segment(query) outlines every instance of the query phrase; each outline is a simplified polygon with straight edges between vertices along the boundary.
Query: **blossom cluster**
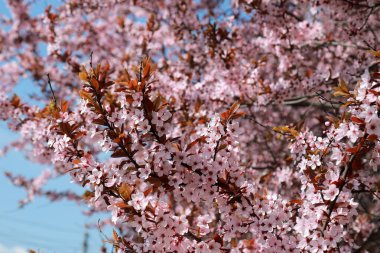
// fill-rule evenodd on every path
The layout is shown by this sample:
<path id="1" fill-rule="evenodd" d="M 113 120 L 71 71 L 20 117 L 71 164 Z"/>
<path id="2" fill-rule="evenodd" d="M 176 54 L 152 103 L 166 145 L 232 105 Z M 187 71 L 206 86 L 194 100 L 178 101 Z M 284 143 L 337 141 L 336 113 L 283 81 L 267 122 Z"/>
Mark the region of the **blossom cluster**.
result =
<path id="1" fill-rule="evenodd" d="M 23 151 L 30 160 L 53 168 L 32 179 L 6 173 L 13 183 L 27 190 L 27 198 L 20 203 L 24 205 L 37 196 L 46 196 L 53 201 L 66 198 L 89 206 L 88 213 L 106 212 L 110 214 L 109 222 L 115 229 L 110 240 L 118 252 L 363 252 L 377 250 L 379 234 L 378 214 L 379 210 L 380 108 L 379 52 L 376 48 L 380 34 L 380 3 L 374 0 L 362 1 L 307 1 L 303 0 L 219 1 L 190 1 L 69 0 L 55 7 L 49 6 L 41 15 L 32 15 L 30 11 L 34 1 L 8 1 L 11 16 L 1 16 L 0 53 L 0 119 L 8 124 L 9 129 L 20 133 L 20 137 L 2 150 L 2 154 L 13 148 Z M 67 175 L 85 189 L 83 196 L 68 192 L 45 191 L 43 186 L 50 178 Z M 29 98 L 11 94 L 14 87 L 23 77 L 32 80 L 35 89 Z"/>
<path id="2" fill-rule="evenodd" d="M 252 250 L 271 252 L 305 251 L 320 252 L 339 248 L 348 250 L 357 247 L 355 239 L 350 236 L 353 231 L 357 234 L 363 231 L 346 228 L 358 217 L 358 203 L 355 199 L 355 193 L 377 192 L 375 171 L 363 165 L 377 166 L 379 146 L 378 135 L 370 124 L 378 119 L 376 114 L 365 121 L 366 110 L 373 111 L 377 106 L 379 88 L 376 81 L 371 81 L 368 72 L 359 83 L 355 91 L 343 93 L 347 98 L 343 117 L 325 122 L 326 128 L 320 138 L 308 130 L 300 131 L 286 126 L 273 128 L 291 141 L 290 149 L 295 165 L 293 172 L 297 191 L 293 197 L 263 187 L 253 180 L 242 162 L 238 139 L 242 133 L 238 119 L 245 115 L 238 102 L 219 115 L 211 116 L 190 131 L 184 122 L 184 113 L 176 108 L 176 104 L 152 89 L 153 84 L 150 80 L 154 66 L 146 59 L 141 65 L 139 79 L 122 78 L 113 82 L 107 79 L 109 66 L 99 66 L 89 72 L 84 68 L 79 75 L 83 83 L 80 105 L 71 111 L 65 101 L 61 107 L 57 105 L 44 116 L 53 118 L 49 128 L 49 145 L 54 149 L 52 160 L 57 163 L 65 164 L 74 181 L 88 188 L 87 201 L 97 209 L 112 211 L 112 221 L 124 231 L 128 231 L 124 237 L 115 232 L 114 239 L 120 252 L 131 250 L 142 252 L 148 251 L 209 252 Z M 112 159 L 102 163 L 80 143 L 97 140 L 96 148 L 105 153 L 109 152 Z M 343 81 L 337 89 L 336 96 L 341 95 L 347 88 Z M 369 236 L 370 230 L 362 237 Z"/>

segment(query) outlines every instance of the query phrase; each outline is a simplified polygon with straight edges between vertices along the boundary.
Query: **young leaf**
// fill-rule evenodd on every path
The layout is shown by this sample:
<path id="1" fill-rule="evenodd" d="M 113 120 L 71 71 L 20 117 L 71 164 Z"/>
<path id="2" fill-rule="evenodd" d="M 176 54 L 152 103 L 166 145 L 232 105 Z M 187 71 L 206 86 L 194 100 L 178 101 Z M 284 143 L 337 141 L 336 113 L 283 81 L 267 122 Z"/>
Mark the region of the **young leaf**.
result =
<path id="1" fill-rule="evenodd" d="M 98 80 L 94 77 L 91 78 L 91 83 L 95 90 L 98 91 L 100 87 Z"/>
<path id="2" fill-rule="evenodd" d="M 66 112 L 68 108 L 68 101 L 66 101 L 62 100 L 61 103 L 61 110 L 62 112 Z"/>
<path id="3" fill-rule="evenodd" d="M 351 121 L 358 124 L 365 124 L 365 121 L 357 117 L 353 116 L 351 116 Z"/>
<path id="4" fill-rule="evenodd" d="M 119 236 L 116 231 L 117 230 L 113 229 L 113 238 L 115 242 L 119 242 Z"/>
<path id="5" fill-rule="evenodd" d="M 346 83 L 342 78 L 337 88 L 335 88 L 335 92 L 333 94 L 334 96 L 338 96 L 349 97 L 350 95 L 350 91 L 349 93 L 348 87 Z"/>
<path id="6" fill-rule="evenodd" d="M 378 51 L 373 50 L 369 50 L 368 52 L 378 58 L 380 58 L 380 50 Z"/>
<path id="7" fill-rule="evenodd" d="M 111 157 L 116 158 L 122 157 L 126 157 L 126 155 L 124 151 L 120 149 L 118 149 L 112 153 L 111 156 Z"/>
<path id="8" fill-rule="evenodd" d="M 80 73 L 79 71 L 79 77 L 82 81 L 87 82 L 88 82 L 88 74 L 85 68 L 83 66 Z"/>
<path id="9" fill-rule="evenodd" d="M 129 200 L 133 191 L 134 191 L 134 186 L 130 185 L 127 183 L 123 183 L 119 186 L 118 190 L 121 197 L 125 200 Z"/>

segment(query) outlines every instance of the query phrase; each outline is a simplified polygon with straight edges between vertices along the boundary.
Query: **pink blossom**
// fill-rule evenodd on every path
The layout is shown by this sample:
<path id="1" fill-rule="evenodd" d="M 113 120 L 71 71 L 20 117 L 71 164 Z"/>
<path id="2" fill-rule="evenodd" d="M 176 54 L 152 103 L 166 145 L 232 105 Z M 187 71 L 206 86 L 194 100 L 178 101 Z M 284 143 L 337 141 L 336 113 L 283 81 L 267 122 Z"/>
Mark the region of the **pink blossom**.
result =
<path id="1" fill-rule="evenodd" d="M 321 162 L 319 155 L 312 155 L 311 154 L 310 159 L 307 163 L 307 165 L 311 167 L 311 169 L 315 170 L 314 169 L 318 166 L 321 166 L 322 163 Z"/>
<path id="2" fill-rule="evenodd" d="M 51 171 L 34 178 L 6 174 L 13 184 L 24 189 L 27 196 L 20 204 L 25 205 L 37 196 L 45 196 L 54 201 L 64 198 L 87 205 L 86 214 L 110 213 L 111 217 L 100 222 L 99 226 L 112 226 L 115 232 L 110 241 L 118 252 L 326 252 L 377 251 L 369 239 L 375 241 L 379 225 L 375 216 L 380 209 L 377 193 L 380 179 L 377 170 L 380 163 L 379 128 L 380 82 L 378 68 L 379 9 L 375 1 L 293 1 L 288 0 L 242 1 L 123 1 L 79 0 L 66 1 L 38 15 L 34 14 L 35 1 L 7 1 L 12 18 L 3 18 L 1 32 L 0 79 L 3 87 L 0 91 L 0 118 L 8 129 L 18 134 L 14 142 L 6 144 L 0 154 L 15 149 L 31 161 L 51 166 Z M 54 192 L 43 187 L 53 176 L 69 174 L 71 181 L 86 189 L 84 196 L 68 191 Z M 33 79 L 33 94 L 29 97 L 12 95 L 21 79 Z"/>
<path id="3" fill-rule="evenodd" d="M 328 200 L 332 200 L 338 195 L 339 191 L 339 190 L 336 186 L 335 184 L 331 184 L 328 189 L 323 191 L 324 195 L 323 194 L 324 198 L 324 199 Z"/>
<path id="4" fill-rule="evenodd" d="M 349 138 L 352 143 L 355 143 L 358 138 L 363 136 L 363 133 L 359 130 L 359 126 L 355 124 L 351 123 L 349 123 L 349 128 L 346 134 L 348 138 Z"/>
<path id="5" fill-rule="evenodd" d="M 137 210 L 141 210 L 144 211 L 149 202 L 149 199 L 145 197 L 143 193 L 142 192 L 139 192 L 132 194 L 131 199 L 132 200 L 128 202 L 133 208 Z"/>
<path id="6" fill-rule="evenodd" d="M 92 184 L 93 183 L 99 185 L 101 180 L 102 175 L 103 175 L 102 171 L 101 171 L 97 169 L 93 169 L 91 174 L 88 178 Z"/>
<path id="7" fill-rule="evenodd" d="M 367 133 L 369 134 L 373 134 L 379 136 L 380 136 L 380 118 L 373 118 L 370 122 L 366 124 Z"/>

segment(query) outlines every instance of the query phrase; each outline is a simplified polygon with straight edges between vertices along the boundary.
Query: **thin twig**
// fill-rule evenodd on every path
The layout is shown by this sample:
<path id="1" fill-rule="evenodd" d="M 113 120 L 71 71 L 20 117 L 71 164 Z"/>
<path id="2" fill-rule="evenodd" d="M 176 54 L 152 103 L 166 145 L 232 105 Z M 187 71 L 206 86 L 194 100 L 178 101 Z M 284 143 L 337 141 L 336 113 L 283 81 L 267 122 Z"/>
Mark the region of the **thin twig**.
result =
<path id="1" fill-rule="evenodd" d="M 139 81 L 141 84 L 142 78 L 143 64 L 141 60 L 140 64 L 139 75 Z"/>
<path id="2" fill-rule="evenodd" d="M 93 68 L 93 51 L 91 51 L 90 56 L 90 67 Z"/>
<path id="3" fill-rule="evenodd" d="M 51 75 L 47 74 L 48 79 L 48 83 L 53 97 L 55 107 L 56 105 L 57 107 L 57 102 L 52 86 L 50 76 Z"/>

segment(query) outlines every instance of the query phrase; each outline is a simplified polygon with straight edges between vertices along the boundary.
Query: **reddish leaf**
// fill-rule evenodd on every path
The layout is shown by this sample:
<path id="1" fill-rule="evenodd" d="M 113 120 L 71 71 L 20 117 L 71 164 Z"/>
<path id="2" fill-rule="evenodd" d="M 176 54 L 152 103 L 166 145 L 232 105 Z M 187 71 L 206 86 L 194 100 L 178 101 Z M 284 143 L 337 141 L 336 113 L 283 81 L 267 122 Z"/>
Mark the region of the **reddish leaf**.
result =
<path id="1" fill-rule="evenodd" d="M 334 96 L 338 96 L 349 97 L 350 95 L 347 84 L 346 83 L 343 79 L 341 79 L 339 84 L 337 88 L 335 88 Z"/>
<path id="2" fill-rule="evenodd" d="M 88 82 L 88 74 L 85 68 L 83 66 L 82 69 L 80 73 L 79 72 L 79 77 L 82 81 L 87 82 Z"/>
<path id="3" fill-rule="evenodd" d="M 15 94 L 14 94 L 11 100 L 11 104 L 15 107 L 18 108 L 20 105 L 20 98 Z"/>
<path id="4" fill-rule="evenodd" d="M 231 120 L 240 118 L 241 117 L 245 116 L 246 113 L 244 112 L 237 112 L 230 117 Z"/>
<path id="5" fill-rule="evenodd" d="M 302 205 L 303 204 L 303 200 L 299 199 L 294 199 L 290 201 L 291 204 L 295 204 Z"/>
<path id="6" fill-rule="evenodd" d="M 82 89 L 82 90 L 79 91 L 79 93 L 80 97 L 86 100 L 91 101 L 92 101 L 92 96 L 91 94 L 87 92 Z"/>
<path id="7" fill-rule="evenodd" d="M 153 187 L 150 188 L 144 191 L 144 196 L 146 197 L 153 191 Z"/>
<path id="8" fill-rule="evenodd" d="M 231 115 L 235 113 L 239 108 L 240 106 L 240 102 L 236 101 L 238 102 L 236 102 L 232 105 L 230 109 L 230 113 Z"/>
<path id="9" fill-rule="evenodd" d="M 360 159 L 354 159 L 354 161 L 352 163 L 352 169 L 355 170 L 361 170 L 359 169 L 363 168 L 362 164 Z"/>
<path id="10" fill-rule="evenodd" d="M 100 87 L 98 80 L 94 77 L 91 78 L 91 83 L 95 90 L 98 91 Z"/>
<path id="11" fill-rule="evenodd" d="M 229 110 L 224 112 L 223 112 L 220 117 L 221 117 L 222 120 L 227 121 L 230 114 Z"/>
<path id="12" fill-rule="evenodd" d="M 225 143 L 222 144 L 218 147 L 217 152 L 219 152 L 221 150 L 225 149 L 228 145 Z"/>
<path id="13" fill-rule="evenodd" d="M 137 84 L 137 80 L 136 79 L 132 79 L 129 84 L 129 88 L 133 90 L 137 90 L 138 86 Z"/>
<path id="14" fill-rule="evenodd" d="M 379 91 L 371 90 L 373 89 L 367 91 L 377 96 L 379 96 L 380 94 L 380 92 Z"/>
<path id="15" fill-rule="evenodd" d="M 153 104 L 153 110 L 158 111 L 161 103 L 163 99 L 164 98 L 160 95 L 158 95 L 154 101 Z"/>
<path id="16" fill-rule="evenodd" d="M 235 113 L 239 108 L 240 107 L 240 103 L 238 101 L 236 102 L 232 105 L 230 109 L 222 113 L 220 116 L 224 124 L 228 122 Z"/>
<path id="17" fill-rule="evenodd" d="M 124 209 L 129 207 L 125 202 L 121 201 L 119 202 L 114 203 L 115 206 L 120 208 Z"/>
<path id="18" fill-rule="evenodd" d="M 147 63 L 144 68 L 142 75 L 143 79 L 147 78 L 150 74 L 150 65 L 147 61 Z"/>
<path id="19" fill-rule="evenodd" d="M 115 158 L 126 157 L 126 156 L 125 152 L 121 149 L 118 149 L 114 151 L 111 155 L 111 157 Z"/>
<path id="20" fill-rule="evenodd" d="M 353 116 L 351 116 L 351 121 L 358 124 L 365 124 L 364 120 L 361 119 L 357 117 Z"/>
<path id="21" fill-rule="evenodd" d="M 84 132 L 77 132 L 73 134 L 73 139 L 77 140 L 86 135 Z"/>
<path id="22" fill-rule="evenodd" d="M 372 134 L 368 136 L 367 139 L 367 140 L 372 141 L 376 141 L 378 138 L 378 136 L 374 134 Z"/>
<path id="23" fill-rule="evenodd" d="M 223 241 L 222 237 L 218 234 L 215 234 L 214 237 L 215 242 L 216 242 L 222 245 L 223 247 Z"/>
<path id="24" fill-rule="evenodd" d="M 59 124 L 60 128 L 60 129 L 63 133 L 67 135 L 71 135 L 71 130 L 72 132 L 70 124 L 66 122 L 63 122 Z"/>
<path id="25" fill-rule="evenodd" d="M 150 188 L 144 191 L 144 195 L 145 197 L 152 193 L 153 191 L 153 187 L 150 187 Z"/>
<path id="26" fill-rule="evenodd" d="M 62 112 L 66 112 L 68 108 L 68 101 L 63 101 L 65 100 L 61 101 L 61 110 Z"/>
<path id="27" fill-rule="evenodd" d="M 115 230 L 114 228 L 113 230 L 113 238 L 115 242 L 118 242 L 119 240 L 119 236 Z"/>
<path id="28" fill-rule="evenodd" d="M 95 124 L 106 126 L 107 124 L 105 120 L 101 117 L 102 118 L 94 119 L 93 122 Z"/>
<path id="29" fill-rule="evenodd" d="M 148 96 L 144 95 L 142 103 L 143 103 L 145 108 L 146 108 L 148 118 L 151 118 L 152 117 L 152 113 L 154 106 L 153 102 L 150 100 Z"/>
<path id="30" fill-rule="evenodd" d="M 359 147 L 357 146 L 349 148 L 346 149 L 346 151 L 350 153 L 355 154 L 359 151 Z"/>
<path id="31" fill-rule="evenodd" d="M 194 106 L 194 109 L 196 113 L 199 112 L 200 108 L 202 105 L 202 103 L 199 97 L 198 96 Z"/>
<path id="32" fill-rule="evenodd" d="M 185 150 L 186 151 L 190 150 L 190 149 L 198 143 L 202 142 L 205 143 L 207 138 L 206 136 L 202 136 L 198 138 L 189 144 L 187 146 Z"/>
<path id="33" fill-rule="evenodd" d="M 370 50 L 368 50 L 369 53 L 376 57 L 380 58 L 380 51 Z"/>
<path id="34" fill-rule="evenodd" d="M 129 200 L 133 191 L 134 191 L 134 186 L 130 185 L 127 183 L 122 183 L 119 187 L 118 189 L 119 193 L 124 200 Z"/>
<path id="35" fill-rule="evenodd" d="M 88 201 L 96 195 L 92 192 L 86 190 L 83 194 L 82 196 L 84 200 L 85 199 L 87 201 Z"/>

